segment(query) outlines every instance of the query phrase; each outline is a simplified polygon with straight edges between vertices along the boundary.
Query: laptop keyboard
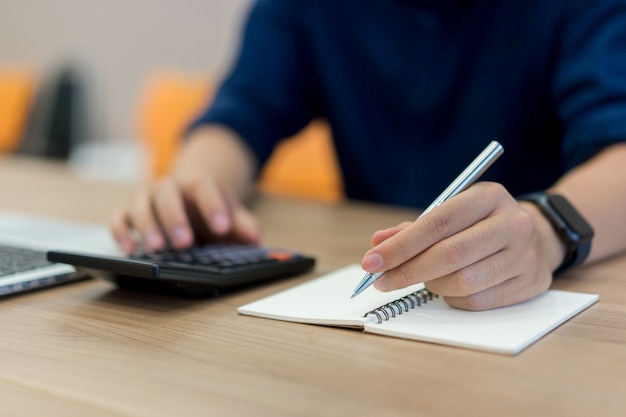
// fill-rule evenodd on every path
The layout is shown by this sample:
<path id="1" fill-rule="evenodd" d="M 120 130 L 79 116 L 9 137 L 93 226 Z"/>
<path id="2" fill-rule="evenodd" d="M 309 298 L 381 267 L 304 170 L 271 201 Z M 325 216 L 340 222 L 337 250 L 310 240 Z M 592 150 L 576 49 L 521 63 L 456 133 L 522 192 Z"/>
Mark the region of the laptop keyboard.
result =
<path id="1" fill-rule="evenodd" d="M 0 277 L 30 270 L 46 266 L 52 263 L 46 260 L 46 252 L 29 249 L 3 245 L 0 245 Z"/>

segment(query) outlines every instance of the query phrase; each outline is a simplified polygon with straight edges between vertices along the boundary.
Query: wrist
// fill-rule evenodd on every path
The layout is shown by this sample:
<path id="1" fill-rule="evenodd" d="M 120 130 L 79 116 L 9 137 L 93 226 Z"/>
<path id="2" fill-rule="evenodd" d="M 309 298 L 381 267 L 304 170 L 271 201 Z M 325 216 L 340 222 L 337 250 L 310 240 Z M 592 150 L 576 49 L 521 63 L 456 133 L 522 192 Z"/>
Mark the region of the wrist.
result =
<path id="1" fill-rule="evenodd" d="M 243 201 L 249 198 L 254 188 L 254 179 L 257 163 L 256 157 L 236 132 L 224 126 L 218 125 L 205 125 L 194 130 L 186 141 L 181 151 L 174 172 L 181 177 L 209 177 L 215 185 Z"/>
<path id="2" fill-rule="evenodd" d="M 568 200 L 559 194 L 547 194 L 544 192 L 536 192 L 519 196 L 517 200 L 530 202 L 537 207 L 542 215 L 550 224 L 552 228 L 563 244 L 565 248 L 565 256 L 562 262 L 554 272 L 558 273 L 577 266 L 583 263 L 590 253 L 592 240 L 594 232 L 591 226 Z"/>
<path id="3" fill-rule="evenodd" d="M 565 244 L 556 232 L 550 222 L 536 205 L 530 202 L 524 201 L 518 202 L 522 208 L 531 215 L 537 234 L 537 244 L 539 248 L 539 253 L 543 254 L 548 263 L 549 268 L 551 272 L 555 272 L 565 259 L 567 249 Z"/>

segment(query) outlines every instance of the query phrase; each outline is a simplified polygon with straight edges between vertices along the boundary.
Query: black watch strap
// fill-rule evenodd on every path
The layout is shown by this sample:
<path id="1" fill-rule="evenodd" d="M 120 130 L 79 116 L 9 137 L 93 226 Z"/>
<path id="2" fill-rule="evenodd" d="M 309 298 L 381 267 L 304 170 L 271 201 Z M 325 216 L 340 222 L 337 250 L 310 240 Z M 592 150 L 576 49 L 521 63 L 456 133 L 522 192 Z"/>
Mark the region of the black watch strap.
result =
<path id="1" fill-rule="evenodd" d="M 566 245 L 566 254 L 563 261 L 560 266 L 556 269 L 555 274 L 582 264 L 589 254 L 591 249 L 591 244 L 594 233 L 593 229 L 589 224 L 567 199 L 560 195 L 556 194 L 547 194 L 544 192 L 534 192 L 536 193 L 525 194 L 518 197 L 518 201 L 528 201 L 534 203 L 548 219 L 558 235 Z"/>

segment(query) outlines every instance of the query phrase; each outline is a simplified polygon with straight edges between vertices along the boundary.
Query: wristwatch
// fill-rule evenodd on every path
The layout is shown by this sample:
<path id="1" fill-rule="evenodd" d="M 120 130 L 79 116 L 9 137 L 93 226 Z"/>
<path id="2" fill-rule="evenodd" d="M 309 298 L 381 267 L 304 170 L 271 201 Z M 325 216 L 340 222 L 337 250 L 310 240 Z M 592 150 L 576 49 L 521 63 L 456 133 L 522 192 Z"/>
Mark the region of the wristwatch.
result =
<path id="1" fill-rule="evenodd" d="M 592 228 L 589 224 L 567 199 L 560 195 L 556 194 L 549 195 L 544 192 L 535 192 L 516 197 L 518 201 L 527 201 L 535 204 L 549 221 L 566 246 L 566 254 L 563 261 L 554 273 L 558 273 L 582 264 L 589 254 L 594 233 Z"/>

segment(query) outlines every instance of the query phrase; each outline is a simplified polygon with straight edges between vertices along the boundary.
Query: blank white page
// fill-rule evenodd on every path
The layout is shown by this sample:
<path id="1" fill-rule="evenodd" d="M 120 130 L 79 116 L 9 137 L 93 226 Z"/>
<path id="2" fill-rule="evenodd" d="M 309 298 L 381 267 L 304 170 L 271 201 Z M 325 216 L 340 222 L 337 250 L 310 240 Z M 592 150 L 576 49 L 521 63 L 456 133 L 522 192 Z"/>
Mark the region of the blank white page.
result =
<path id="1" fill-rule="evenodd" d="M 354 289 L 366 273 L 358 265 L 354 264 L 301 284 L 265 298 L 238 308 L 240 314 L 295 322 L 341 326 L 355 326 L 362 327 L 365 320 L 364 315 L 373 309 L 404 296 L 423 287 L 422 283 L 406 288 L 386 293 L 380 292 L 372 286 L 354 298 L 350 298 Z"/>

